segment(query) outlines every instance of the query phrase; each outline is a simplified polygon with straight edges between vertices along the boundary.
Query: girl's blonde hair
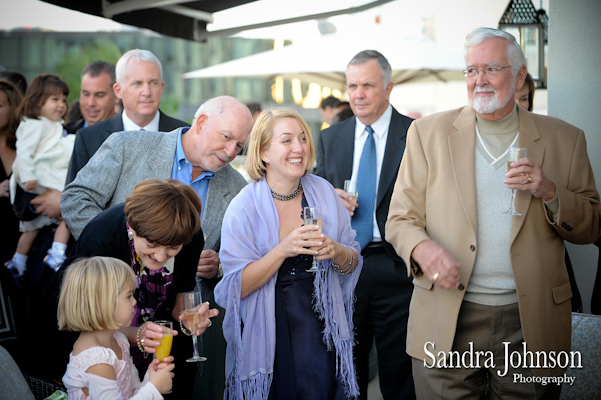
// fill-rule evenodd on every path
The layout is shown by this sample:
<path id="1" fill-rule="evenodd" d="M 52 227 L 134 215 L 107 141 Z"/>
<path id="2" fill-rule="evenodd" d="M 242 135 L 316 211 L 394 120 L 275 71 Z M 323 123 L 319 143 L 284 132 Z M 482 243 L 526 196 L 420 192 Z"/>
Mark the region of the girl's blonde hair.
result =
<path id="1" fill-rule="evenodd" d="M 80 331 L 93 331 L 117 329 L 121 328 L 115 319 L 115 315 L 118 303 L 119 294 L 124 290 L 133 290 L 136 282 L 132 268 L 122 261 L 114 258 L 97 256 L 79 259 L 69 266 L 63 278 L 57 312 L 59 330 Z"/>
<path id="2" fill-rule="evenodd" d="M 246 170 L 250 178 L 254 181 L 260 181 L 266 173 L 266 166 L 261 157 L 261 153 L 269 147 L 272 138 L 275 125 L 282 119 L 287 118 L 292 118 L 298 121 L 305 135 L 307 141 L 309 156 L 305 175 L 312 170 L 316 155 L 314 142 L 311 134 L 311 130 L 304 118 L 294 109 L 281 107 L 283 108 L 274 108 L 262 111 L 258 117 L 254 125 L 250 135 L 246 163 Z"/>

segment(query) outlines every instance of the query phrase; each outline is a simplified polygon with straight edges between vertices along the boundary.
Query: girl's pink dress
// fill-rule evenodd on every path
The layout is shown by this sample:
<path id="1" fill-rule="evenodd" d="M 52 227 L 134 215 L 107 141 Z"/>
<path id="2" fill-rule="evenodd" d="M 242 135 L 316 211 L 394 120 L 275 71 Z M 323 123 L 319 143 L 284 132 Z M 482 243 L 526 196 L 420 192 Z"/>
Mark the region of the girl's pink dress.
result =
<path id="1" fill-rule="evenodd" d="M 142 383 L 139 379 L 137 370 L 132 361 L 129 350 L 130 346 L 124 334 L 115 331 L 114 337 L 122 350 L 122 360 L 119 360 L 113 350 L 105 347 L 94 347 L 86 350 L 75 356 L 71 353 L 67 370 L 62 379 L 67 390 L 69 400 L 131 399 L 140 400 L 164 399 L 157 389 L 148 379 L 148 370 Z M 112 366 L 116 373 L 117 380 L 111 380 L 92 374 L 86 373 L 87 369 L 97 364 L 107 364 Z M 88 388 L 89 396 L 85 395 L 81 388 Z"/>

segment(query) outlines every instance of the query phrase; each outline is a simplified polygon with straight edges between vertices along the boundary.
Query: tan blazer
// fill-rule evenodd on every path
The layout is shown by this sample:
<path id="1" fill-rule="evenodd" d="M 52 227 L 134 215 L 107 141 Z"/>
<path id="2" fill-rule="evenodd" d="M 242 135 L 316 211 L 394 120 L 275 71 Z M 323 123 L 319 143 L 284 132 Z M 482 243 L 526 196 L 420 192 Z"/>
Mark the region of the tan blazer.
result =
<path id="1" fill-rule="evenodd" d="M 551 220 L 541 199 L 535 198 L 527 191 L 516 191 L 516 209 L 527 210 L 522 216 L 512 216 L 511 237 L 511 262 L 516 284 L 522 329 L 529 351 L 570 351 L 571 329 L 571 290 L 564 260 L 564 239 L 579 244 L 595 242 L 600 235 L 601 207 L 587 153 L 584 132 L 558 119 L 530 113 L 519 109 L 519 146 L 528 148 L 528 156 L 540 164 L 546 176 L 556 184 L 559 206 L 558 221 Z M 424 240 L 431 239 L 443 246 L 461 263 L 460 282 L 465 289 L 468 285 L 478 250 L 475 177 L 475 113 L 469 106 L 416 120 L 409 129 L 406 149 L 396 182 L 386 226 L 386 236 L 406 263 L 411 274 L 411 254 L 416 245 Z M 425 359 L 424 343 L 435 342 L 435 353 L 451 351 L 459 312 L 465 291 L 460 289 L 448 290 L 433 286 L 428 277 L 421 275 L 414 278 L 415 288 L 411 302 L 406 351 L 414 358 Z M 534 370 L 535 375 L 557 375 L 564 371 L 557 370 Z"/>

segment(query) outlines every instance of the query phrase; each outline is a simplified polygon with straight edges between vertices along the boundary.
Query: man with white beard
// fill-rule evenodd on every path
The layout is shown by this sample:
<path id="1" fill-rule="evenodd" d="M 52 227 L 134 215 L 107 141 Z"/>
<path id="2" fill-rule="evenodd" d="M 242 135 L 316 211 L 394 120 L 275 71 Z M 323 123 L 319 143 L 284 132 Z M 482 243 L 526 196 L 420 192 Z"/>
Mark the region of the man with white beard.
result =
<path id="1" fill-rule="evenodd" d="M 534 362 L 521 354 L 553 357 L 570 352 L 571 338 L 571 289 L 564 259 L 564 240 L 579 244 L 595 242 L 601 233 L 601 207 L 588 157 L 584 132 L 558 119 L 531 113 L 515 105 L 514 94 L 523 85 L 527 73 L 523 52 L 511 34 L 490 28 L 479 28 L 468 34 L 465 45 L 466 77 L 470 106 L 414 120 L 408 132 L 406 148 L 392 196 L 385 233 L 413 276 L 415 288 L 412 295 L 408 325 L 407 352 L 412 358 L 415 387 L 418 399 L 482 398 L 488 383 L 491 399 L 522 398 L 559 398 L 561 386 L 541 384 L 541 377 L 562 376 L 567 365 Z M 527 148 L 528 156 L 508 164 L 510 147 Z M 520 215 L 507 215 L 512 189 L 516 189 L 515 206 Z M 473 364 L 471 354 L 490 355 L 487 362 Z M 587 355 L 582 355 L 584 365 Z"/>

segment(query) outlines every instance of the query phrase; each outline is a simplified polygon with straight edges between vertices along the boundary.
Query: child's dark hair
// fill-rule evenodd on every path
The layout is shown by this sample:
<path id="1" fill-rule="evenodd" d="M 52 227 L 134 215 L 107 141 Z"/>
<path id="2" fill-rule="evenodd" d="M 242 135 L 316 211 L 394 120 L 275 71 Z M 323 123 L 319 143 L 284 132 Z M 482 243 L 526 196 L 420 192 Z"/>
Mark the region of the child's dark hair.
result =
<path id="1" fill-rule="evenodd" d="M 19 120 L 25 117 L 38 119 L 41 109 L 46 100 L 51 96 L 57 94 L 69 95 L 69 90 L 68 85 L 57 76 L 50 74 L 42 74 L 34 79 L 29 85 L 25 94 L 23 101 L 17 109 L 17 115 Z"/>

